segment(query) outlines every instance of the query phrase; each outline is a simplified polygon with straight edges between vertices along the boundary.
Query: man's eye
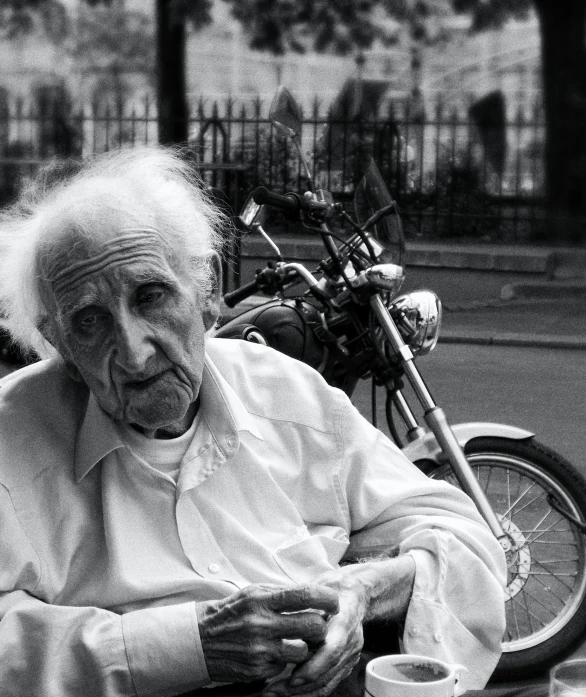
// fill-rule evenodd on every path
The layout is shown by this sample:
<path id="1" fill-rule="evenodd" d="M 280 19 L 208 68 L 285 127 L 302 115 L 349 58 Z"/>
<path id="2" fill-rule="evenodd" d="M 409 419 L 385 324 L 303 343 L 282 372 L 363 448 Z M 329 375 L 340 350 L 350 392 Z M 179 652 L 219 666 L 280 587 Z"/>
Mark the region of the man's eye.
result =
<path id="1" fill-rule="evenodd" d="M 164 290 L 159 287 L 150 287 L 141 289 L 137 293 L 137 304 L 151 304 L 155 303 L 161 299 L 164 294 Z"/>
<path id="2" fill-rule="evenodd" d="M 91 332 L 96 330 L 105 317 L 104 313 L 92 311 L 83 311 L 74 318 L 74 325 L 78 328 L 85 332 Z"/>

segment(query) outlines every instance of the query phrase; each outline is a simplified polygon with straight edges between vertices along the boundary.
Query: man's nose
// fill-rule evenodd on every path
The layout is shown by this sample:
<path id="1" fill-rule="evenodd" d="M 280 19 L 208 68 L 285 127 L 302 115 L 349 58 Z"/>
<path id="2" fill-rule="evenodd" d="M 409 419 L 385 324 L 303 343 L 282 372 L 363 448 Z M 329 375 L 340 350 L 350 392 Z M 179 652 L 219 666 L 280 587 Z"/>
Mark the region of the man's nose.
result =
<path id="1" fill-rule="evenodd" d="M 156 349 L 146 325 L 141 319 L 126 314 L 118 318 L 116 336 L 115 363 L 130 376 L 135 376 L 146 369 L 150 358 L 155 355 Z"/>

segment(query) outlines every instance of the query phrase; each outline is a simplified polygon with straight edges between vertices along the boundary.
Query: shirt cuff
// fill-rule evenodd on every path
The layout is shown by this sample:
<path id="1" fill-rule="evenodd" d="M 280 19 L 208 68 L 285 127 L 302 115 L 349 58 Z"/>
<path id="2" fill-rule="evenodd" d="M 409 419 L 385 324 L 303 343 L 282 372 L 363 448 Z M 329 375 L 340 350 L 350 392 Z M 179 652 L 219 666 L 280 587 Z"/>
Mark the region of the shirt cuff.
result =
<path id="1" fill-rule="evenodd" d="M 443 600 L 442 586 L 444 581 L 440 577 L 440 565 L 436 555 L 425 549 L 413 549 L 406 552 L 414 558 L 416 565 L 416 573 L 413 593 L 405 620 L 402 641 L 402 652 L 433 657 L 453 665 L 464 665 L 466 670 L 461 674 L 455 688 L 455 697 L 458 697 L 468 690 L 479 690 L 484 688 L 494 669 L 500 656 L 500 646 L 496 648 L 484 646 L 462 623 L 460 619 L 454 616 Z"/>
<path id="2" fill-rule="evenodd" d="M 209 684 L 210 680 L 201 644 L 194 602 L 180 604 L 146 609 L 130 612 L 122 616 L 122 626 L 128 664 L 138 697 L 170 697 L 180 692 L 199 688 Z"/>

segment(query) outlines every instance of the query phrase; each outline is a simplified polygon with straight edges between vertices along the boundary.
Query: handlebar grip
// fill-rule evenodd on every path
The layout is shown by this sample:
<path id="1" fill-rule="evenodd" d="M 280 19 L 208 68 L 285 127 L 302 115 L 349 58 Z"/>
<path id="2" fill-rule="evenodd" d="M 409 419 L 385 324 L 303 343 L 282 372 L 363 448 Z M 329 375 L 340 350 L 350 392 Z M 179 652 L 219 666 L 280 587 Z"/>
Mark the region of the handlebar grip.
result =
<path id="1" fill-rule="evenodd" d="M 296 216 L 298 215 L 300 208 L 300 203 L 297 197 L 293 194 L 282 195 L 273 192 L 261 186 L 255 189 L 252 194 L 253 199 L 258 205 L 266 204 L 282 210 L 288 214 Z"/>
<path id="2" fill-rule="evenodd" d="M 226 293 L 223 297 L 225 305 L 230 308 L 233 307 L 255 293 L 258 289 L 258 284 L 256 279 L 230 292 Z"/>

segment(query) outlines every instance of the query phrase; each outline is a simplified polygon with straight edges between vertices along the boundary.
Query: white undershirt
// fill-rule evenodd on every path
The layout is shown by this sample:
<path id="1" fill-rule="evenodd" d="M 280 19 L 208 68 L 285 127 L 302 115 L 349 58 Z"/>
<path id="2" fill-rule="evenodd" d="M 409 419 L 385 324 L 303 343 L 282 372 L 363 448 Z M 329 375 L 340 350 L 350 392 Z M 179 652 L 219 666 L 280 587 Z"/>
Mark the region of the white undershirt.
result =
<path id="1" fill-rule="evenodd" d="M 137 455 L 153 468 L 171 477 L 177 483 L 181 462 L 195 435 L 200 420 L 198 411 L 189 429 L 179 437 L 164 439 L 147 437 L 129 425 L 119 424 L 119 431 L 126 445 Z"/>

